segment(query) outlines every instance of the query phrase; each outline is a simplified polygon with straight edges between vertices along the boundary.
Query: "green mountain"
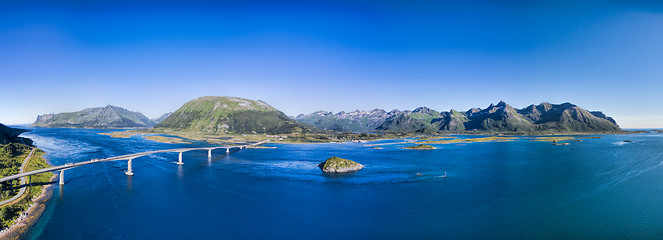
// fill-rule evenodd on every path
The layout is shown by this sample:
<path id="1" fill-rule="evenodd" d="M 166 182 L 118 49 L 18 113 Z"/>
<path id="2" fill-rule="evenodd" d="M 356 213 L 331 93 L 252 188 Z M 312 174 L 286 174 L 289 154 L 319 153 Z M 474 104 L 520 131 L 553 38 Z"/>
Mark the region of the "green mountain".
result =
<path id="1" fill-rule="evenodd" d="M 151 127 L 155 123 L 140 112 L 135 112 L 119 107 L 108 105 L 109 106 L 94 108 L 90 108 L 75 112 L 71 112 L 54 114 L 46 114 L 38 116 L 36 121 L 30 126 L 37 127 L 64 128 L 132 128 Z"/>
<path id="2" fill-rule="evenodd" d="M 406 111 L 400 112 L 384 120 L 384 122 L 376 128 L 376 130 L 393 131 L 416 132 L 436 132 L 439 128 L 435 123 L 434 125 L 435 120 L 441 118 L 441 113 L 426 107 L 420 107 L 412 111 Z"/>
<path id="3" fill-rule="evenodd" d="M 372 125 L 362 125 L 366 127 L 361 131 L 395 131 L 427 133 L 432 132 L 453 132 L 457 133 L 480 132 L 521 133 L 527 134 L 538 133 L 560 133 L 581 132 L 600 133 L 621 132 L 622 130 L 613 119 L 598 111 L 588 111 L 569 103 L 558 104 L 542 103 L 538 105 L 531 105 L 522 109 L 516 109 L 501 101 L 496 105 L 492 104 L 485 109 L 473 108 L 465 112 L 452 110 L 448 112 L 438 112 L 423 106 L 412 111 L 399 111 L 395 110 L 385 115 L 375 115 L 371 120 Z M 357 125 L 340 117 L 341 113 L 335 115 L 330 113 L 318 112 L 317 116 L 305 115 L 299 115 L 297 119 L 311 124 L 318 127 L 334 130 L 355 128 Z M 371 112 L 379 112 L 378 109 Z"/>
<path id="4" fill-rule="evenodd" d="M 273 134 L 290 133 L 297 128 L 306 128 L 297 122 L 289 118 L 282 112 L 262 101 L 256 101 L 242 98 L 232 97 L 201 97 L 188 102 L 174 112 L 168 117 L 156 125 L 155 128 L 160 128 L 189 131 L 217 133 L 234 133 L 238 134 L 249 133 L 266 133 Z"/>

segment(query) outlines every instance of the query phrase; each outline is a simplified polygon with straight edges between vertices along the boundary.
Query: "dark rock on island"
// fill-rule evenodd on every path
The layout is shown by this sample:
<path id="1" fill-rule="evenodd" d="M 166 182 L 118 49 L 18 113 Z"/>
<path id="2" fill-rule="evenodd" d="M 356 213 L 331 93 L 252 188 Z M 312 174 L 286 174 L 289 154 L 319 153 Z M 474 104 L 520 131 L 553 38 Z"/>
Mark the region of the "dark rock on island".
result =
<path id="1" fill-rule="evenodd" d="M 363 165 L 353 161 L 336 157 L 331 157 L 326 160 L 318 165 L 323 172 L 328 173 L 344 173 L 357 171 L 365 167 Z"/>

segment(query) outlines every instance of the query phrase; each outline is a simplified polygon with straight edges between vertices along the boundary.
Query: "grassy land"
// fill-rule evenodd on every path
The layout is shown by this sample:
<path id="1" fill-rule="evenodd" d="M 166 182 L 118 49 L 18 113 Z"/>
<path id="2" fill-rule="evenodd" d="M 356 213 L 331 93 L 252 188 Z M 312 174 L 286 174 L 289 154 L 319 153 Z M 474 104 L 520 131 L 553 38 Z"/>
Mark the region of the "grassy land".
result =
<path id="1" fill-rule="evenodd" d="M 32 186 L 29 186 L 24 196 L 13 202 L 1 207 L 0 210 L 0 228 L 4 228 L 10 226 L 19 216 L 23 212 L 32 204 L 32 200 L 42 193 L 43 184 L 50 182 L 53 175 L 52 173 L 42 173 L 31 177 Z M 30 148 L 26 145 L 21 144 L 20 148 L 15 148 L 13 152 L 5 157 L 10 156 L 9 158 L 0 158 L 0 162 L 5 163 L 9 163 L 11 169 L 2 168 L 2 176 L 5 176 L 18 173 L 21 163 L 30 152 Z M 29 171 L 44 168 L 49 166 L 43 157 L 45 153 L 42 151 L 37 149 L 34 154 L 30 159 L 26 167 L 25 171 Z M 16 180 L 9 184 L 3 185 L 3 195 L 9 198 L 18 192 L 20 181 Z M 12 164 L 18 160 L 18 165 Z"/>
<path id="2" fill-rule="evenodd" d="M 430 141 L 444 139 L 452 139 L 457 137 L 447 136 L 426 136 L 424 137 L 420 137 L 415 140 L 418 141 Z"/>
<path id="3" fill-rule="evenodd" d="M 421 143 L 428 144 L 451 144 L 456 143 L 487 142 L 504 142 L 513 141 L 518 138 L 514 137 L 505 137 L 489 136 L 491 137 L 469 138 L 458 138 L 446 140 L 428 141 L 421 142 Z"/>

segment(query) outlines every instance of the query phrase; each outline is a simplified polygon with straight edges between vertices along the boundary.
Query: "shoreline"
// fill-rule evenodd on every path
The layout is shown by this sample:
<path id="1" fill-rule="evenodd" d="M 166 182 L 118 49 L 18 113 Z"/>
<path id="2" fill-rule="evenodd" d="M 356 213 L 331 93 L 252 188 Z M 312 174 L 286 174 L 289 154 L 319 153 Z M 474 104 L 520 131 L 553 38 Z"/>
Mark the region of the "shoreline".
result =
<path id="1" fill-rule="evenodd" d="M 197 141 L 204 142 L 211 144 L 234 144 L 238 142 L 242 142 L 246 143 L 268 139 L 272 139 L 272 143 L 289 144 L 313 144 L 340 143 L 356 141 L 369 142 L 402 139 L 406 138 L 429 137 L 472 136 L 514 137 L 568 136 L 609 135 L 633 134 L 642 132 L 625 130 L 618 132 L 533 132 L 529 133 L 507 132 L 474 131 L 458 132 L 441 132 L 425 134 L 423 133 L 401 132 L 391 132 L 371 133 L 370 136 L 364 136 L 360 133 L 342 132 L 311 133 L 300 135 L 285 134 L 281 135 L 257 134 L 214 134 L 202 132 L 191 132 L 175 130 L 151 129 L 134 129 L 126 130 L 118 129 L 119 131 L 104 133 L 99 134 L 117 138 L 125 138 L 137 135 L 167 135 L 160 139 L 144 137 L 144 139 L 163 143 L 179 143 L 170 141 L 170 138 L 180 138 L 177 140 L 188 143 Z M 324 138 L 319 138 L 320 135 L 328 137 Z M 226 138 L 221 140 L 219 137 Z"/>
<path id="2" fill-rule="evenodd" d="M 31 200 L 32 203 L 29 206 L 25 211 L 20 213 L 19 217 L 16 219 L 12 225 L 6 228 L 0 230 L 0 239 L 21 239 L 34 225 L 41 216 L 46 208 L 46 203 L 50 198 L 52 196 L 54 183 L 52 183 L 47 185 L 43 185 L 41 193 Z M 49 182 L 53 182 L 57 177 L 58 175 L 54 174 L 49 180 Z M 52 164 L 45 158 L 47 164 L 50 165 Z"/>

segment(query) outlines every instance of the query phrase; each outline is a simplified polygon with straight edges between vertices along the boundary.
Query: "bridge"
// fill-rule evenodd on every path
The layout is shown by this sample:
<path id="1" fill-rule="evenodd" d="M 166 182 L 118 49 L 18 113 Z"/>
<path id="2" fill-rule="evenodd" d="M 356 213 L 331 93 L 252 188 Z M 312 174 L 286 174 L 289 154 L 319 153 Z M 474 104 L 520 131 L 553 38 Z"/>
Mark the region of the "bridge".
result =
<path id="1" fill-rule="evenodd" d="M 211 158 L 213 149 L 226 149 L 226 153 L 229 154 L 231 149 L 236 148 L 239 150 L 246 148 L 248 146 L 257 146 L 269 142 L 269 140 L 259 142 L 247 145 L 233 146 L 217 146 L 211 147 L 189 148 L 184 148 L 161 150 L 143 152 L 100 159 L 94 159 L 87 161 L 72 163 L 67 163 L 63 165 L 40 169 L 21 173 L 1 178 L 0 179 L 0 183 L 42 173 L 59 171 L 59 184 L 64 186 L 64 171 L 74 168 L 86 165 L 104 162 L 127 160 L 127 170 L 125 174 L 130 176 L 134 174 L 132 170 L 132 160 L 141 157 L 153 154 L 161 153 L 174 152 L 180 153 L 177 163 L 175 164 L 182 165 L 183 163 L 182 153 L 197 150 L 208 150 L 208 157 Z"/>

